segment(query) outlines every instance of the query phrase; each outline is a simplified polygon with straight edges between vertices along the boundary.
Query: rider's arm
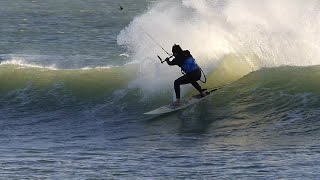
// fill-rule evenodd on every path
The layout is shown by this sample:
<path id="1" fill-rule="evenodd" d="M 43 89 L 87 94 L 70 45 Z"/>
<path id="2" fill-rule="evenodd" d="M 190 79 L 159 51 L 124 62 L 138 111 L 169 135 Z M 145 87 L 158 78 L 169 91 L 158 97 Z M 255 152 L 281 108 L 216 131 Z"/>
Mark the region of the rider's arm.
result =
<path id="1" fill-rule="evenodd" d="M 174 57 L 174 59 L 170 61 L 170 60 L 171 59 L 167 58 L 164 60 L 166 61 L 168 65 L 178 65 L 176 64 L 176 60 Z"/>

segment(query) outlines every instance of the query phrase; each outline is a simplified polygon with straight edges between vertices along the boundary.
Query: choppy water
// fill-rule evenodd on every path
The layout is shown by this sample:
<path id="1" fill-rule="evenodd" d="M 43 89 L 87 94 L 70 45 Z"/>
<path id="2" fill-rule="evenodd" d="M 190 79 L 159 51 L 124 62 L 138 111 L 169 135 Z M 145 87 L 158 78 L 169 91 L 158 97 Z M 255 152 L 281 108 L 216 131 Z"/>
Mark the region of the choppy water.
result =
<path id="1" fill-rule="evenodd" d="M 125 1 L 117 2 L 102 0 L 92 2 L 83 0 L 75 2 L 61 0 L 54 1 L 0 1 L 2 31 L 0 37 L 0 179 L 217 179 L 317 179 L 320 171 L 320 148 L 319 144 L 320 126 L 320 89 L 319 42 L 317 36 L 319 32 L 319 3 L 315 1 L 264 1 L 259 3 L 250 0 L 236 1 L 208 1 L 204 0 L 164 1 Z M 142 113 L 172 102 L 172 81 L 180 75 L 179 69 L 160 64 L 155 54 L 166 57 L 158 45 L 143 31 L 147 32 L 164 48 L 170 50 L 173 43 L 177 43 L 190 50 L 206 73 L 208 81 L 203 87 L 225 86 L 200 103 L 178 112 L 160 116 L 147 116 Z M 189 86 L 182 89 L 184 97 L 196 93 Z M 118 5 L 125 7 L 121 12 Z M 290 13 L 285 18 L 283 12 Z"/>

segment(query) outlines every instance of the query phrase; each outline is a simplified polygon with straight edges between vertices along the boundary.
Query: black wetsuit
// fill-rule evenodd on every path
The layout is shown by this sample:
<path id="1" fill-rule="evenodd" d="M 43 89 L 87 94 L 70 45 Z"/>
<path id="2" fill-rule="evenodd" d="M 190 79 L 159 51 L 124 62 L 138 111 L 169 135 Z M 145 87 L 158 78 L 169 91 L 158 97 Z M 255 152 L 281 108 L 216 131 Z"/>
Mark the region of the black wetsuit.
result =
<path id="1" fill-rule="evenodd" d="M 174 87 L 176 95 L 176 98 L 180 98 L 180 85 L 184 84 L 188 84 L 191 83 L 201 94 L 202 90 L 201 87 L 197 82 L 201 77 L 201 71 L 199 67 L 197 69 L 191 72 L 185 72 L 185 75 L 179 78 L 174 81 Z M 183 67 L 184 64 L 186 60 L 192 56 L 188 50 L 186 50 L 181 53 L 181 54 L 176 55 L 174 59 L 171 61 L 165 61 L 169 64 L 167 65 L 177 65 L 184 70 Z"/>

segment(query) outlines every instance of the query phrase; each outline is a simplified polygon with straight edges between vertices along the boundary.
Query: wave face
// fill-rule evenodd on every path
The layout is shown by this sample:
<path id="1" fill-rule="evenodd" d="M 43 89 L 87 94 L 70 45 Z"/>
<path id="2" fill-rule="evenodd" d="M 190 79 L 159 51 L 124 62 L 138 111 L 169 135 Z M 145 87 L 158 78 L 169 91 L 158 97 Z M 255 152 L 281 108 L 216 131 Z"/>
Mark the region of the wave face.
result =
<path id="1" fill-rule="evenodd" d="M 135 79 L 137 66 L 115 67 L 97 69 L 59 70 L 35 67 L 30 67 L 8 64 L 0 65 L 0 82 L 1 86 L 0 91 L 2 113 L 5 117 L 9 110 L 18 111 L 22 109 L 27 112 L 48 111 L 59 109 L 64 109 L 71 112 L 79 110 L 78 108 L 94 108 L 103 105 L 107 106 L 111 109 L 125 104 L 127 110 L 124 114 L 140 114 L 136 118 L 143 118 L 142 113 L 157 107 L 164 103 L 170 103 L 171 91 L 164 91 L 160 94 L 147 96 L 141 90 L 134 87 L 128 87 L 128 83 Z M 215 112 L 218 109 L 222 109 L 216 113 L 193 112 L 196 114 L 203 113 L 203 117 L 216 119 L 222 117 L 228 119 L 228 117 L 236 115 L 247 115 L 264 119 L 267 123 L 269 118 L 279 121 L 286 119 L 300 119 L 316 118 L 318 114 L 320 87 L 318 84 L 320 66 L 300 67 L 287 66 L 271 68 L 263 68 L 243 76 L 251 67 L 246 67 L 244 71 L 237 74 L 230 72 L 228 68 L 233 66 L 240 67 L 239 64 L 232 64 L 226 59 L 213 74 L 208 75 L 208 85 L 224 84 L 229 83 L 226 87 L 212 96 L 207 104 L 209 109 Z M 216 79 L 220 74 L 224 74 L 224 79 Z M 138 109 L 136 108 L 148 105 L 148 109 Z M 195 91 L 191 91 L 186 96 L 196 93 Z"/>
<path id="2" fill-rule="evenodd" d="M 232 84 L 221 92 L 216 96 L 212 98 L 212 113 L 220 119 L 226 122 L 231 123 L 242 124 L 246 128 L 253 130 L 259 129 L 260 133 L 273 133 L 279 135 L 289 135 L 294 132 L 299 135 L 312 134 L 316 135 L 320 132 L 318 127 L 312 124 L 318 124 L 319 107 L 320 103 L 319 99 L 320 91 L 320 87 L 317 82 L 319 75 L 319 66 L 305 67 L 293 67 L 285 66 L 274 68 L 265 68 L 247 75 Z M 243 120 L 243 124 L 240 122 Z"/>
<path id="3" fill-rule="evenodd" d="M 298 170 L 301 162 L 306 162 L 305 157 L 316 157 L 319 146 L 320 87 L 318 83 L 320 66 L 296 67 L 287 66 L 261 69 L 250 73 L 217 91 L 204 101 L 181 111 L 163 116 L 146 116 L 142 113 L 170 102 L 170 91 L 156 96 L 147 96 L 139 89 L 126 87 L 131 80 L 132 74 L 125 79 L 121 68 L 81 70 L 55 70 L 32 67 L 19 67 L 12 65 L 0 65 L 0 85 L 0 107 L 1 125 L 0 142 L 5 148 L 0 151 L 7 156 L 13 156 L 18 153 L 20 158 L 1 158 L 2 162 L 20 172 L 12 174 L 12 170 L 4 170 L 8 174 L 2 174 L 1 177 L 22 177 L 33 172 L 25 168 L 31 164 L 35 167 L 40 163 L 41 167 L 35 168 L 40 171 L 33 177 L 56 176 L 56 171 L 64 172 L 60 177 L 76 177 L 68 172 L 81 167 L 85 169 L 76 175 L 83 177 L 109 176 L 109 173 L 116 173 L 112 177 L 119 177 L 118 173 L 126 174 L 129 169 L 136 171 L 134 177 L 191 177 L 177 172 L 184 161 L 193 161 L 184 168 L 192 173 L 214 169 L 199 176 L 206 177 L 251 177 L 266 176 L 274 178 L 281 177 L 278 173 L 268 172 L 283 167 L 283 176 L 292 177 L 292 171 L 298 171 L 300 175 L 315 178 L 318 174 Z M 166 173 L 153 168 L 163 158 L 171 164 L 170 168 L 165 167 Z M 317 166 L 312 166 L 317 160 L 308 159 L 306 166 L 316 173 Z M 242 175 L 233 175 L 238 170 L 251 172 Z M 228 72 L 225 67 L 221 66 L 219 72 Z M 137 162 L 145 162 L 144 166 L 136 166 Z M 21 163 L 27 159 L 31 161 L 28 165 Z M 50 169 L 49 173 L 40 173 L 45 169 Z M 224 164 L 226 160 L 238 163 Z M 284 166 L 289 159 L 291 166 Z M 112 167 L 112 171 L 104 170 L 108 167 Z M 141 155 L 149 160 L 139 159 Z M 211 164 L 212 160 L 221 165 Z M 146 170 L 152 175 L 143 174 Z M 62 168 L 61 163 L 68 167 Z M 222 166 L 224 171 L 218 170 Z M 120 74 L 119 79 L 114 79 Z M 231 73 L 230 78 L 235 78 Z M 70 165 L 70 161 L 75 161 Z"/>

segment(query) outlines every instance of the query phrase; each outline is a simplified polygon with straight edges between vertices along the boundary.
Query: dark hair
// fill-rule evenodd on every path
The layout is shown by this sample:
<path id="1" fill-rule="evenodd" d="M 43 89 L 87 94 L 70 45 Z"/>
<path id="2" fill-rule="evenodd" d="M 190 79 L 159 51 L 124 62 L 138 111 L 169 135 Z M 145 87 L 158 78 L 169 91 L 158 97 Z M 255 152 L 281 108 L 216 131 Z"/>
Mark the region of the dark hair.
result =
<path id="1" fill-rule="evenodd" d="M 172 53 L 179 53 L 179 54 L 183 52 L 182 48 L 178 45 L 174 44 L 172 48 Z"/>

